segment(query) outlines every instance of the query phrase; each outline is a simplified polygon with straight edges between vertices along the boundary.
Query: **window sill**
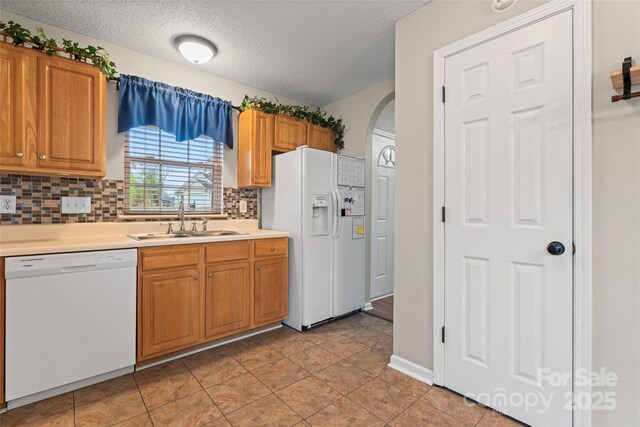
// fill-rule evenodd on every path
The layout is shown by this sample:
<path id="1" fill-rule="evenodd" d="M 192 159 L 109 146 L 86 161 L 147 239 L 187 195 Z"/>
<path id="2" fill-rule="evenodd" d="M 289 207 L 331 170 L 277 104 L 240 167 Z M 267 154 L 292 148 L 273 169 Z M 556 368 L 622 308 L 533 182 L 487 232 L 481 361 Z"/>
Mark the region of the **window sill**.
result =
<path id="1" fill-rule="evenodd" d="M 178 220 L 179 218 L 177 214 L 125 214 L 117 216 L 119 220 L 132 220 L 155 219 L 167 219 Z M 198 219 L 204 218 L 211 219 L 228 219 L 228 214 L 185 214 L 184 216 L 185 220 Z"/>

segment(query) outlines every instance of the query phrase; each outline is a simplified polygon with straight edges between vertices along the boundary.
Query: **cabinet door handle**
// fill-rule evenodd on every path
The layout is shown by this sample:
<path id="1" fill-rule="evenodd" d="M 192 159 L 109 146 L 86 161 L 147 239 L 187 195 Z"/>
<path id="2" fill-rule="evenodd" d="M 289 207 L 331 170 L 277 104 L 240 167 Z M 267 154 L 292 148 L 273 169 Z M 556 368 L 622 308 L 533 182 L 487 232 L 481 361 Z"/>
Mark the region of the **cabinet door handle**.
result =
<path id="1" fill-rule="evenodd" d="M 46 160 L 46 156 L 45 154 L 41 154 L 40 156 L 39 154 L 39 159 L 42 160 Z"/>
<path id="2" fill-rule="evenodd" d="M 193 280 L 199 280 L 199 276 L 193 276 Z"/>
<path id="3" fill-rule="evenodd" d="M 213 273 L 209 272 L 207 275 L 207 277 L 213 277 Z"/>
<path id="4" fill-rule="evenodd" d="M 256 270 L 260 271 L 262 269 L 260 268 L 262 267 L 258 266 L 257 265 Z"/>
<path id="5" fill-rule="evenodd" d="M 275 247 L 272 246 L 270 249 L 272 252 L 275 251 Z"/>
<path id="6" fill-rule="evenodd" d="M 15 154 L 17 158 L 21 158 L 23 157 L 23 153 L 22 152 L 18 152 Z"/>

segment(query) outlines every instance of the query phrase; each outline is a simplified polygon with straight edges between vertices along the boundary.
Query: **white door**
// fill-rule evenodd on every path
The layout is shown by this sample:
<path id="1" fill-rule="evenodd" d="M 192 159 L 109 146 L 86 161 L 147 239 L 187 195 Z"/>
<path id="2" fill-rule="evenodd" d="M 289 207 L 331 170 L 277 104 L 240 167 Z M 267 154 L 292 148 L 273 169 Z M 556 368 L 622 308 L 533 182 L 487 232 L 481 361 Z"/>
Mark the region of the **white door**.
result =
<path id="1" fill-rule="evenodd" d="M 333 269 L 334 247 L 331 231 L 334 219 L 332 215 L 335 210 L 332 195 L 334 168 L 334 154 L 326 151 L 302 148 L 302 177 L 303 181 L 302 208 L 303 215 L 302 228 L 302 287 L 301 291 L 303 304 L 302 315 L 302 326 L 309 326 L 315 323 L 328 319 L 332 316 L 332 279 L 335 273 Z M 318 197 L 327 200 L 327 209 L 314 212 L 313 203 Z M 316 221 L 320 220 L 321 226 L 313 226 L 314 214 Z M 326 219 L 321 218 L 326 215 Z"/>
<path id="2" fill-rule="evenodd" d="M 372 227 L 371 250 L 371 276 L 370 298 L 373 299 L 393 293 L 394 285 L 394 218 L 395 176 L 395 136 L 375 129 L 372 138 Z"/>
<path id="3" fill-rule="evenodd" d="M 572 15 L 568 11 L 502 36 L 447 58 L 445 62 L 445 261 L 445 386 L 531 425 L 550 426 L 571 426 L 573 413 L 567 405 L 572 387 L 572 49 Z M 558 385 L 545 379 L 544 370 L 569 376 Z M 561 242 L 567 249 L 562 255 L 551 255 L 547 247 L 553 241 Z"/>

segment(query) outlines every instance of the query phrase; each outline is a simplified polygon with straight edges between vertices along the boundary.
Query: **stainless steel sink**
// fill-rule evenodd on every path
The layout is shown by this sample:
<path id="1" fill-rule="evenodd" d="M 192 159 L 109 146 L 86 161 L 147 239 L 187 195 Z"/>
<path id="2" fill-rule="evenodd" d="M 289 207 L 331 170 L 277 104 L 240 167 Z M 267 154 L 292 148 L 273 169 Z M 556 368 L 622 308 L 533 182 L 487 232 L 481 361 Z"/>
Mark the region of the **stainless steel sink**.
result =
<path id="1" fill-rule="evenodd" d="M 149 233 L 145 234 L 141 234 L 129 235 L 127 236 L 136 240 L 160 239 L 175 238 L 182 238 L 193 237 L 189 234 L 179 233 L 170 233 L 172 234 L 164 233 Z"/>
<path id="2" fill-rule="evenodd" d="M 181 238 L 198 237 L 209 237 L 235 235 L 246 235 L 249 233 L 227 230 L 212 230 L 210 231 L 190 231 L 167 233 L 153 233 L 139 234 L 127 235 L 131 238 L 139 241 L 143 240 L 156 239 Z"/>
<path id="3" fill-rule="evenodd" d="M 210 231 L 204 231 L 190 232 L 192 236 L 196 237 L 211 236 L 216 236 L 239 235 L 246 235 L 249 233 L 227 230 L 212 230 Z"/>

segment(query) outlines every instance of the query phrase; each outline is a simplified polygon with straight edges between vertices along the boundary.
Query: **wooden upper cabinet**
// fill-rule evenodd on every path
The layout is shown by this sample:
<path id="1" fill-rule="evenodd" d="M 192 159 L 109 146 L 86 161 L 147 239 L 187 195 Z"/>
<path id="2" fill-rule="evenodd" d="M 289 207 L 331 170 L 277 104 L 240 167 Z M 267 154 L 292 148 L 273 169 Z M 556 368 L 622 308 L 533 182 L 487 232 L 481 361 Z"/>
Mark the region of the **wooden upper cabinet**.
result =
<path id="1" fill-rule="evenodd" d="M 316 125 L 308 124 L 308 144 L 310 148 L 313 148 L 328 151 L 335 152 L 335 145 L 334 141 L 335 137 L 333 131 L 327 128 Z"/>
<path id="2" fill-rule="evenodd" d="M 307 138 L 307 143 L 310 148 L 313 148 L 328 151 L 335 152 L 335 136 L 333 131 L 327 128 L 326 128 L 308 123 L 308 127 Z"/>
<path id="3" fill-rule="evenodd" d="M 254 109 L 250 109 L 241 113 L 239 118 L 238 151 L 238 187 L 271 187 L 271 155 L 274 136 L 274 115 L 268 114 Z"/>
<path id="4" fill-rule="evenodd" d="M 246 329 L 251 325 L 251 305 L 252 300 L 250 276 L 250 261 L 242 262 L 229 262 L 207 267 L 205 283 L 205 339 L 209 340 L 217 338 Z"/>
<path id="5" fill-rule="evenodd" d="M 38 166 L 50 169 L 55 169 L 70 173 L 77 172 L 85 172 L 90 175 L 105 176 L 106 155 L 105 142 L 105 78 L 97 68 L 84 64 L 76 64 L 68 60 L 45 56 L 38 59 L 38 79 L 39 85 L 38 102 L 38 120 L 39 130 L 37 143 L 38 149 Z"/>
<path id="6" fill-rule="evenodd" d="M 26 90 L 28 79 L 35 81 L 33 75 L 26 75 L 35 71 L 35 67 L 27 67 L 29 59 L 22 50 L 0 42 L 0 164 L 2 168 L 9 166 L 24 167 L 28 159 L 27 154 L 28 132 L 31 133 L 31 144 L 35 142 L 36 121 L 37 119 L 33 110 L 35 106 L 34 91 L 30 92 Z"/>
<path id="7" fill-rule="evenodd" d="M 273 151 L 285 152 L 294 150 L 300 146 L 307 144 L 307 121 L 297 120 L 291 117 L 283 115 L 276 115 L 275 117 Z"/>
<path id="8" fill-rule="evenodd" d="M 256 109 L 250 109 L 242 112 L 239 117 L 237 182 L 239 187 L 271 187 L 271 160 L 272 152 L 279 153 L 291 151 L 303 145 L 307 145 L 312 148 L 335 152 L 335 135 L 332 130 L 284 115 L 276 115 L 265 113 Z"/>
<path id="9" fill-rule="evenodd" d="M 14 172 L 47 175 L 57 174 L 84 177 L 103 177 L 106 172 L 106 129 L 105 125 L 106 95 L 106 78 L 99 69 L 87 64 L 0 42 L 0 172 Z"/>
<path id="10" fill-rule="evenodd" d="M 138 361 L 155 357 L 200 343 L 201 307 L 201 281 L 199 268 L 191 268 L 162 273 L 141 275 L 139 279 L 138 312 Z"/>

